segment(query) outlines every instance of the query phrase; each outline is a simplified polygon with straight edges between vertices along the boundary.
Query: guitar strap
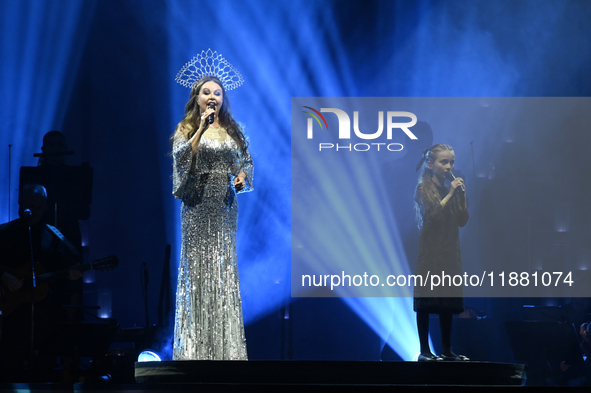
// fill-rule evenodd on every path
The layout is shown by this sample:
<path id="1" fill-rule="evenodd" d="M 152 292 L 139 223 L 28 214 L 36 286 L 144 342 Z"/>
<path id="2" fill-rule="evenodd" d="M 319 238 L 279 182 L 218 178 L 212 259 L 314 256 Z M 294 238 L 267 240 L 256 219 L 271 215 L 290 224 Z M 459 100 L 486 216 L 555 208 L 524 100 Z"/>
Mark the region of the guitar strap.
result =
<path id="1" fill-rule="evenodd" d="M 73 253 L 77 256 L 79 255 L 78 250 L 72 245 L 70 241 L 68 241 L 64 235 L 55 227 L 49 224 L 45 224 L 60 240 L 64 242 Z"/>

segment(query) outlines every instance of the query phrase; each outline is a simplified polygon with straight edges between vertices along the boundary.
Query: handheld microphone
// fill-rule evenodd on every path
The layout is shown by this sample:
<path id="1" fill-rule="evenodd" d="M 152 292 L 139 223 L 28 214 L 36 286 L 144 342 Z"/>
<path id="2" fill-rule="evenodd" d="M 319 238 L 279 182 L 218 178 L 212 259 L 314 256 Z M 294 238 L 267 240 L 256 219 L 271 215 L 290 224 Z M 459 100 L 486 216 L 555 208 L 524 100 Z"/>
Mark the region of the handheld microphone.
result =
<path id="1" fill-rule="evenodd" d="M 209 124 L 213 124 L 215 115 L 213 113 L 211 114 L 210 114 L 208 118 L 208 122 Z M 208 109 L 214 109 L 214 111 L 216 107 L 215 103 L 211 102 L 208 105 Z"/>
<path id="2" fill-rule="evenodd" d="M 451 181 L 455 180 L 456 178 L 451 171 L 447 171 L 445 175 L 447 176 L 445 177 Z M 462 191 L 463 192 L 465 193 L 465 188 L 463 184 L 460 186 Z"/>

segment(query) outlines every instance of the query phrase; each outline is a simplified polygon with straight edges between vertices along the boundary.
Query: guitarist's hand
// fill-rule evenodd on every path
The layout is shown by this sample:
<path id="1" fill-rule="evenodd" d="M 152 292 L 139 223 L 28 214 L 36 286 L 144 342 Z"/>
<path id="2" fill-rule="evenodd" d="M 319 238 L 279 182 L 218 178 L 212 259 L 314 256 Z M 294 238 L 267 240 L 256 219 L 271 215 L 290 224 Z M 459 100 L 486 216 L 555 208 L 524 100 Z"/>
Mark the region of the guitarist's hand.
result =
<path id="1" fill-rule="evenodd" d="M 23 280 L 17 278 L 11 274 L 4 272 L 0 277 L 0 281 L 1 281 L 3 285 L 11 291 L 15 291 L 21 288 L 23 284 Z"/>
<path id="2" fill-rule="evenodd" d="M 71 269 L 67 277 L 70 280 L 74 280 L 82 278 L 83 274 L 79 270 L 75 269 Z"/>

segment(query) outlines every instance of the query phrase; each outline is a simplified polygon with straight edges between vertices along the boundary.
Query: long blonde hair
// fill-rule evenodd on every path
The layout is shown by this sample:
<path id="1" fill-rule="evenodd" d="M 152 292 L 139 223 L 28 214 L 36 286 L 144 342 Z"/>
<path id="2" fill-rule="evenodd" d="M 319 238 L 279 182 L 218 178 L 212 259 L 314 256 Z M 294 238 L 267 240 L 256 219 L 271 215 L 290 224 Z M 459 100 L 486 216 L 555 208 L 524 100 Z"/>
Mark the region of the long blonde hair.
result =
<path id="1" fill-rule="evenodd" d="M 423 217 L 425 212 L 419 201 L 422 200 L 428 205 L 433 206 L 441 202 L 441 197 L 432 179 L 433 177 L 433 170 L 428 167 L 428 162 L 434 163 L 437 159 L 438 155 L 443 151 L 454 151 L 452 146 L 444 144 L 437 144 L 428 148 L 423 151 L 423 156 L 416 169 L 421 169 L 418 179 L 417 186 L 415 192 L 415 209 L 417 225 L 420 230 L 423 225 Z"/>

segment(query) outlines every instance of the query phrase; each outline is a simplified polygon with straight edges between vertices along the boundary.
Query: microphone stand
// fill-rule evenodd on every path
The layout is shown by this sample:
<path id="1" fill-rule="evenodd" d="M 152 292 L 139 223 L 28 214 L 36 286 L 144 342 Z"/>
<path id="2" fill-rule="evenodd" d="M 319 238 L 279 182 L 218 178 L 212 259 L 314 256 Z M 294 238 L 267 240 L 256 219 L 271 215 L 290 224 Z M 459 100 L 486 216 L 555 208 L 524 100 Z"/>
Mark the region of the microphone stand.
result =
<path id="1" fill-rule="evenodd" d="M 31 260 L 31 272 L 32 276 L 31 297 L 31 335 L 30 350 L 29 371 L 31 379 L 33 381 L 34 371 L 34 334 L 35 298 L 36 279 L 35 270 L 35 263 L 34 259 L 32 237 L 31 218 L 29 215 L 27 222 L 28 225 L 29 241 Z"/>
<path id="2" fill-rule="evenodd" d="M 9 144 L 8 147 L 8 221 L 10 221 L 11 197 L 11 152 L 12 144 Z"/>
<path id="3" fill-rule="evenodd" d="M 149 279 L 147 266 L 145 262 L 141 262 L 141 276 L 142 292 L 144 303 L 145 314 L 146 332 L 149 328 L 148 295 L 148 283 Z"/>

